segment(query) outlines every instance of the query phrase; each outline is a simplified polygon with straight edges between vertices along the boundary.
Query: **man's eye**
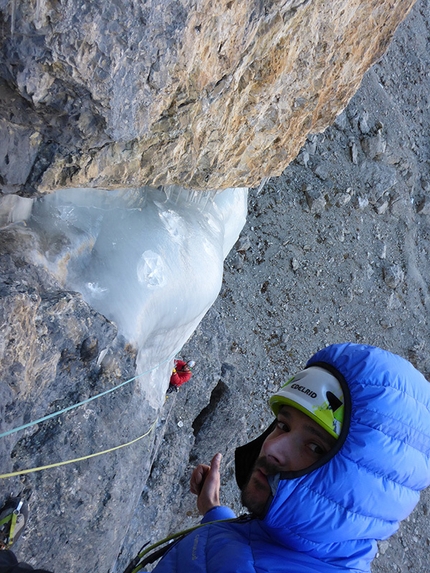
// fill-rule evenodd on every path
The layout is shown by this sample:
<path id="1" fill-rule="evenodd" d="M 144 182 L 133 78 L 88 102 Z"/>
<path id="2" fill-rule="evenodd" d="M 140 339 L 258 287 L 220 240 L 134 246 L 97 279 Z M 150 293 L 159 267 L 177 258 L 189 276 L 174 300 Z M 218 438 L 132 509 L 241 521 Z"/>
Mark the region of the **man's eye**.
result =
<path id="1" fill-rule="evenodd" d="M 315 443 L 311 443 L 310 442 L 309 447 L 312 451 L 314 453 L 318 455 L 322 455 L 326 453 L 324 449 L 319 445 Z"/>
<path id="2" fill-rule="evenodd" d="M 285 432 L 289 432 L 290 430 L 289 426 L 283 422 L 279 420 L 277 422 L 277 427 L 281 430 Z"/>

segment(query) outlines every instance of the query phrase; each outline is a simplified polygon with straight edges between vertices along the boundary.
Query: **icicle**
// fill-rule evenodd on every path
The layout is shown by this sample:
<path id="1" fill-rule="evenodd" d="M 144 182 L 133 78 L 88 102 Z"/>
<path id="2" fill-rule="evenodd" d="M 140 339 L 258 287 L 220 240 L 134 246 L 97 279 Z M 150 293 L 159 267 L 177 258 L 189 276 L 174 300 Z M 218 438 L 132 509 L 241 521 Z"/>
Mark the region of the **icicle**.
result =
<path id="1" fill-rule="evenodd" d="M 35 18 L 35 22 L 36 28 L 39 24 L 39 22 L 41 18 L 43 10 L 45 6 L 45 0 L 36 0 Z"/>
<path id="2" fill-rule="evenodd" d="M 203 191 L 197 190 L 189 190 L 173 185 L 163 187 L 163 189 L 167 199 L 178 205 L 184 202 L 194 204 L 203 210 L 207 208 L 209 204 L 213 203 L 218 191 L 214 190 Z"/>
<path id="3" fill-rule="evenodd" d="M 164 186 L 163 189 L 164 191 L 168 200 L 172 201 L 173 203 L 178 204 L 181 198 L 182 193 L 183 189 L 181 187 L 174 185 Z"/>
<path id="4" fill-rule="evenodd" d="M 262 189 L 265 185 L 270 179 L 270 177 L 264 177 L 261 181 L 257 191 L 257 196 L 259 195 Z"/>
<path id="5" fill-rule="evenodd" d="M 15 22 L 16 1 L 17 0 L 11 0 L 11 34 L 12 38 L 14 36 Z"/>

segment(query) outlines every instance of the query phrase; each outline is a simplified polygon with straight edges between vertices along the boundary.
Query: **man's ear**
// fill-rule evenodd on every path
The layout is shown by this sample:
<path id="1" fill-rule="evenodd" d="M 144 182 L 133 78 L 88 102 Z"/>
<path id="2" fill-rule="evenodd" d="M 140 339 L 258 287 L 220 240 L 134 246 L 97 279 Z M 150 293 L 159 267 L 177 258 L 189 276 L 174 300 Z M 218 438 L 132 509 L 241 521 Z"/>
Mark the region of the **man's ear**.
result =
<path id="1" fill-rule="evenodd" d="M 238 487 L 242 490 L 246 484 L 256 461 L 260 453 L 263 443 L 268 436 L 274 429 L 276 424 L 276 420 L 274 420 L 262 435 L 261 435 L 252 441 L 242 446 L 238 447 L 235 451 L 235 474 Z"/>

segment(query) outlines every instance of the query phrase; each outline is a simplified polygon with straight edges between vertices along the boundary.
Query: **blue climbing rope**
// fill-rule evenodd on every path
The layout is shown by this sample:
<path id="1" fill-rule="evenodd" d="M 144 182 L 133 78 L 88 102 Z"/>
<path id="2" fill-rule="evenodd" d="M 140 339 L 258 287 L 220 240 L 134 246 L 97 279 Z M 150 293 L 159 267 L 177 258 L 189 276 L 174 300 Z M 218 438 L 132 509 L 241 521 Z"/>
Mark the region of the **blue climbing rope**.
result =
<path id="1" fill-rule="evenodd" d="M 38 419 L 9 430 L 0 434 L 0 438 L 2 438 L 35 425 L 51 419 L 71 410 L 89 403 L 116 390 L 145 375 L 161 366 L 163 364 L 173 359 L 177 352 L 176 352 L 170 356 L 170 357 L 144 372 L 129 379 L 121 383 L 114 387 L 82 401 L 57 411 Z"/>

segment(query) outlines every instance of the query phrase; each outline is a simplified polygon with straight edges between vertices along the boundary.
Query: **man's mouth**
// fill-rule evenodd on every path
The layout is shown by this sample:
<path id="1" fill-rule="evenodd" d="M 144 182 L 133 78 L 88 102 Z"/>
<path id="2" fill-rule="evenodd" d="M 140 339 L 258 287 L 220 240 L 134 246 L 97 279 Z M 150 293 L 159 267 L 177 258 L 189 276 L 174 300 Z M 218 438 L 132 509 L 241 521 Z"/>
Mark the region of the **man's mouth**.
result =
<path id="1" fill-rule="evenodd" d="M 258 491 L 262 491 L 266 492 L 266 493 L 270 491 L 270 486 L 268 480 L 268 476 L 259 468 L 255 468 L 251 476 L 251 481 L 254 487 Z"/>
<path id="2" fill-rule="evenodd" d="M 268 483 L 267 476 L 261 468 L 256 468 L 255 473 L 256 477 L 261 481 L 265 481 L 263 482 Z"/>
<path id="3" fill-rule="evenodd" d="M 257 460 L 253 470 L 258 470 L 266 478 L 271 475 L 275 475 L 281 471 L 281 468 L 274 464 L 269 462 L 266 457 L 262 457 Z"/>

